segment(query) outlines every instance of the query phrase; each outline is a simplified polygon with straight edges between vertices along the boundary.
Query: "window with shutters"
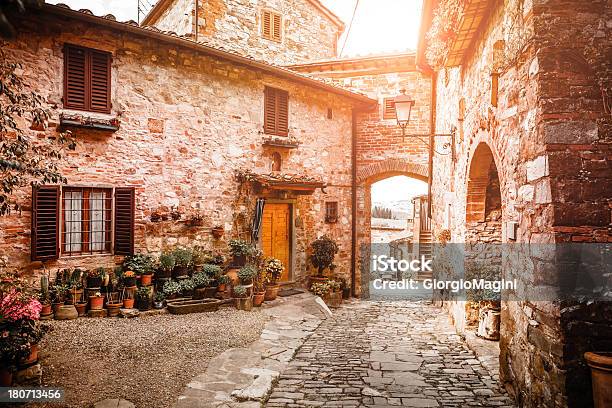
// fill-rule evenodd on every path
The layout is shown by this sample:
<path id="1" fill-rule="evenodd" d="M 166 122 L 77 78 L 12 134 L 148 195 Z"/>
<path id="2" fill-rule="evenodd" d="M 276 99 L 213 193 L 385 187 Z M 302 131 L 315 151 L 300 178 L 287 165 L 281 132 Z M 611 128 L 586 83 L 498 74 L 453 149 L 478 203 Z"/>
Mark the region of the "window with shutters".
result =
<path id="1" fill-rule="evenodd" d="M 338 202 L 333 201 L 335 202 L 326 202 L 325 205 L 325 222 L 328 223 L 336 223 L 338 220 Z"/>
<path id="2" fill-rule="evenodd" d="M 288 104 L 289 96 L 287 91 L 269 87 L 265 87 L 264 104 L 264 134 L 283 136 L 288 136 L 288 123 L 289 111 Z"/>
<path id="3" fill-rule="evenodd" d="M 262 13 L 262 36 L 267 39 L 277 41 L 282 41 L 282 16 L 279 14 L 265 9 Z"/>
<path id="4" fill-rule="evenodd" d="M 64 96 L 63 100 L 64 108 L 71 109 L 104 113 L 111 113 L 111 53 L 70 45 L 65 45 L 64 52 Z"/>
<path id="5" fill-rule="evenodd" d="M 384 98 L 383 103 L 383 119 L 388 120 L 394 120 L 396 119 L 396 115 L 394 98 Z"/>
<path id="6" fill-rule="evenodd" d="M 134 243 L 134 188 L 103 188 L 43 186 L 34 189 L 33 196 L 32 241 L 32 260 L 56 259 L 61 255 L 69 256 L 89 254 L 112 253 L 113 247 L 115 255 L 128 255 L 133 253 Z"/>

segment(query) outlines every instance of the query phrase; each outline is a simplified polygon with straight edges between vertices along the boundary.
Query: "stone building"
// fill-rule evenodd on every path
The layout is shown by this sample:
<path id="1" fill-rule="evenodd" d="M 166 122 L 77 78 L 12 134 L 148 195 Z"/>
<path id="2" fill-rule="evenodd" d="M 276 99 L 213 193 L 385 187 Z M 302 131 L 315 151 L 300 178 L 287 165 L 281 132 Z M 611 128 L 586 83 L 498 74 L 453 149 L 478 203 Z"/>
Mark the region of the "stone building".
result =
<path id="1" fill-rule="evenodd" d="M 434 235 L 449 230 L 452 242 L 478 243 L 529 244 L 533 248 L 545 246 L 547 252 L 531 254 L 523 264 L 504 263 L 500 271 L 504 277 L 516 277 L 523 288 L 553 290 L 559 287 L 565 269 L 557 257 L 564 243 L 610 242 L 611 124 L 609 94 L 611 89 L 610 66 L 612 8 L 606 1 L 468 1 L 459 13 L 457 2 L 425 0 L 417 63 L 422 70 L 431 72 L 435 86 L 435 131 L 440 132 L 456 127 L 455 156 L 433 155 L 432 208 Z M 586 350 L 612 350 L 611 314 L 607 303 L 558 302 L 548 298 L 527 299 L 518 291 L 501 294 L 501 377 L 522 406 L 591 406 L 589 372 L 582 356 Z M 466 316 L 466 302 L 451 298 L 443 300 L 458 327 L 464 331 Z M 440 31 L 445 24 L 452 27 L 452 33 Z"/>
<path id="2" fill-rule="evenodd" d="M 229 237 L 250 237 L 251 207 L 257 198 L 267 198 L 261 235 L 262 246 L 288 266 L 284 281 L 303 282 L 308 271 L 306 248 L 319 235 L 328 234 L 339 242 L 338 272 L 349 278 L 351 253 L 351 209 L 353 110 L 377 103 L 367 96 L 279 67 L 154 29 L 119 22 L 62 6 L 45 5 L 39 11 L 13 17 L 20 29 L 18 38 L 2 45 L 7 59 L 21 62 L 27 83 L 42 96 L 53 115 L 46 129 L 30 130 L 33 138 L 52 136 L 61 129 L 71 130 L 78 140 L 77 150 L 68 154 L 63 171 L 69 182 L 64 186 L 44 186 L 32 199 L 30 190 L 21 193 L 24 210 L 1 219 L 0 242 L 12 265 L 30 270 L 52 269 L 69 266 L 112 266 L 129 252 L 155 253 L 179 245 L 198 245 L 217 250 L 225 250 Z M 224 239 L 215 241 L 210 230 L 218 225 L 225 229 Z"/>

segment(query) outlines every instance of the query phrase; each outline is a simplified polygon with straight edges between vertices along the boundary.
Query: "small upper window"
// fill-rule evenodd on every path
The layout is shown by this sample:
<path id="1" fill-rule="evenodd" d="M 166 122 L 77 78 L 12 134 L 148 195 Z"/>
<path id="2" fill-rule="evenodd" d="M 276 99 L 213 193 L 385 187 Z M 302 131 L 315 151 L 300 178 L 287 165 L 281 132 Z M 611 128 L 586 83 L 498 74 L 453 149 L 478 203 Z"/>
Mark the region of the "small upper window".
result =
<path id="1" fill-rule="evenodd" d="M 383 119 L 396 119 L 396 115 L 394 98 L 384 98 L 383 103 Z"/>
<path id="2" fill-rule="evenodd" d="M 265 10 L 262 13 L 262 36 L 267 39 L 278 41 L 282 41 L 282 18 L 280 14 Z"/>
<path id="3" fill-rule="evenodd" d="M 338 220 L 338 202 L 332 201 L 334 202 L 326 202 L 325 205 L 325 222 L 328 223 L 336 223 Z"/>
<path id="4" fill-rule="evenodd" d="M 105 113 L 111 113 L 111 100 L 110 96 L 111 84 L 111 54 L 106 52 L 70 45 L 66 45 L 64 49 L 64 94 L 63 103 L 65 108 L 72 109 Z"/>

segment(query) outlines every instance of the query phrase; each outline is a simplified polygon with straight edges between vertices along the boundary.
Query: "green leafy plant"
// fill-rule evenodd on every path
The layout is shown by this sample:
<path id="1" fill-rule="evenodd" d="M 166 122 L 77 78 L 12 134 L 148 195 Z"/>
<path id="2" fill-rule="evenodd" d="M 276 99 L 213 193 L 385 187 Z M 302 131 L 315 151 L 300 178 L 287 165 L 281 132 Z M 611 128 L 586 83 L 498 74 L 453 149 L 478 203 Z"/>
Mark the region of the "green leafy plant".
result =
<path id="1" fill-rule="evenodd" d="M 189 249 L 183 248 L 177 248 L 173 251 L 173 255 L 175 260 L 175 265 L 178 267 L 189 267 L 192 263 L 193 257 L 192 253 Z"/>
<path id="2" fill-rule="evenodd" d="M 204 272 L 200 272 L 193 275 L 192 279 L 195 288 L 203 288 L 209 286 L 212 282 L 211 278 L 205 273 Z"/>
<path id="3" fill-rule="evenodd" d="M 317 269 L 317 276 L 323 277 L 325 269 L 329 268 L 333 265 L 334 257 L 338 253 L 339 249 L 338 245 L 332 239 L 325 235 L 311 242 L 311 257 L 310 255 L 311 262 Z"/>
<path id="4" fill-rule="evenodd" d="M 159 265 L 161 269 L 167 272 L 171 272 L 175 266 L 176 262 L 175 258 L 173 254 L 168 252 L 163 252 L 159 257 Z"/>
<path id="5" fill-rule="evenodd" d="M 186 278 L 188 279 L 183 279 L 180 283 L 180 285 L 183 293 L 184 292 L 189 292 L 194 290 L 195 288 L 195 284 L 193 279 L 191 278 Z"/>
<path id="6" fill-rule="evenodd" d="M 153 257 L 149 255 L 141 254 L 137 254 L 130 256 L 126 257 L 122 265 L 123 269 L 128 270 L 132 270 L 138 275 L 148 275 L 153 273 L 154 263 Z"/>
<path id="7" fill-rule="evenodd" d="M 165 282 L 162 290 L 165 296 L 168 297 L 179 294 L 182 292 L 182 288 L 181 284 L 175 281 L 171 280 L 170 280 L 166 282 Z"/>
<path id="8" fill-rule="evenodd" d="M 221 275 L 218 280 L 218 284 L 224 284 L 226 285 L 230 283 L 231 281 L 231 279 L 226 275 Z"/>
<path id="9" fill-rule="evenodd" d="M 154 299 L 155 302 L 162 302 L 166 300 L 166 298 L 165 294 L 161 291 L 157 291 L 155 294 Z"/>
<path id="10" fill-rule="evenodd" d="M 149 288 L 147 287 L 140 287 L 136 292 L 135 296 L 137 300 L 141 301 L 144 300 L 149 300 L 151 297 L 151 292 Z"/>
<path id="11" fill-rule="evenodd" d="M 235 296 L 238 298 L 246 298 L 248 292 L 247 287 L 240 285 L 235 287 L 234 287 L 233 291 Z"/>
<path id="12" fill-rule="evenodd" d="M 245 266 L 241 268 L 238 272 L 238 276 L 241 282 L 241 283 L 246 284 L 251 282 L 255 277 L 258 273 L 258 270 L 252 265 L 245 265 Z"/>
<path id="13" fill-rule="evenodd" d="M 221 267 L 217 265 L 209 264 L 205 264 L 202 268 L 202 273 L 206 274 L 210 279 L 214 280 L 218 280 L 221 275 L 222 275 L 223 271 Z"/>
<path id="14" fill-rule="evenodd" d="M 247 241 L 239 239 L 231 239 L 229 243 L 230 254 L 235 257 L 247 256 L 251 253 L 252 249 L 252 245 L 247 242 Z"/>

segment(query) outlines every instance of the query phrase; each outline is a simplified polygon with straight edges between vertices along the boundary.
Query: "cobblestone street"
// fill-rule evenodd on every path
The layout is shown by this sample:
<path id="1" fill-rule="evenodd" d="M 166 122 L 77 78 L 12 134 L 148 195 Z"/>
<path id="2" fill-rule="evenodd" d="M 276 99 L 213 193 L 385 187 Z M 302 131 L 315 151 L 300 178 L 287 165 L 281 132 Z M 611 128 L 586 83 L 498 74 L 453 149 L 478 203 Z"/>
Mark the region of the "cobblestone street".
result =
<path id="1" fill-rule="evenodd" d="M 511 399 L 497 385 L 497 375 L 490 374 L 454 330 L 445 312 L 426 303 L 412 302 L 361 302 L 349 305 L 335 312 L 333 317 L 326 320 L 304 344 L 281 375 L 268 400 L 266 407 L 362 406 L 455 407 L 468 406 L 513 407 Z"/>

